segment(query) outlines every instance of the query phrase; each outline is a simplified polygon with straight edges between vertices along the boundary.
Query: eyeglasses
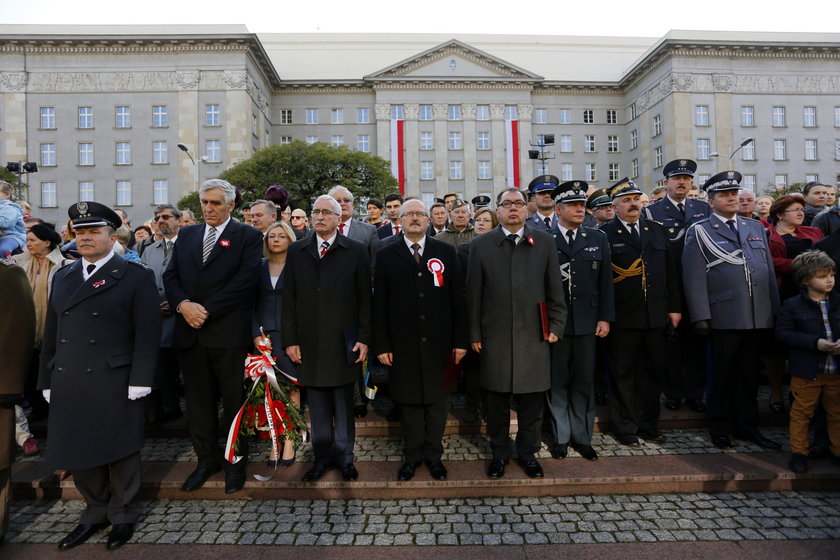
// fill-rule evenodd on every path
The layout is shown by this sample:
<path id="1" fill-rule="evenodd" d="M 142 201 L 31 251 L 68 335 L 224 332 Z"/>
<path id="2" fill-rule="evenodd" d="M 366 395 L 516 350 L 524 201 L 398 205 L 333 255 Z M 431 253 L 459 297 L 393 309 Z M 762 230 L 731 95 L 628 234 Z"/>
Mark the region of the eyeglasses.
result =
<path id="1" fill-rule="evenodd" d="M 526 202 L 520 200 L 518 201 L 507 201 L 499 203 L 498 206 L 507 210 L 514 206 L 519 209 L 526 207 Z"/>
<path id="2" fill-rule="evenodd" d="M 427 213 L 419 211 L 410 211 L 402 214 L 403 217 L 415 218 L 419 218 L 426 217 L 429 215 Z"/>
<path id="3" fill-rule="evenodd" d="M 802 208 L 798 209 L 790 209 L 782 211 L 782 213 L 803 213 L 806 211 Z"/>
<path id="4" fill-rule="evenodd" d="M 297 220 L 304 219 L 304 216 L 291 216 L 291 220 Z"/>
<path id="5" fill-rule="evenodd" d="M 167 214 L 162 214 L 164 215 L 159 215 L 154 217 L 153 221 L 166 220 L 174 218 L 175 216 Z"/>
<path id="6" fill-rule="evenodd" d="M 330 210 L 326 209 L 313 209 L 310 213 L 314 216 L 322 215 L 327 216 L 333 214 L 331 215 L 336 215 L 338 216 L 339 214 Z"/>

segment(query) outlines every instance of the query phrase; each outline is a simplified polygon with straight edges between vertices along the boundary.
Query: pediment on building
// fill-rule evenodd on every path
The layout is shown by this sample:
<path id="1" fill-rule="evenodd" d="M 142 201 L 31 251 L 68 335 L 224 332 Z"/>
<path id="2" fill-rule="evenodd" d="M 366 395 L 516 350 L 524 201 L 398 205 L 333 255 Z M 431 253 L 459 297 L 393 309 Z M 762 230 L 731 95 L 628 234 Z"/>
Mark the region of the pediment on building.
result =
<path id="1" fill-rule="evenodd" d="M 364 77 L 366 80 L 377 81 L 404 80 L 410 81 L 417 80 L 479 80 L 515 80 L 530 81 L 543 80 L 542 76 L 534 74 L 454 39 Z"/>

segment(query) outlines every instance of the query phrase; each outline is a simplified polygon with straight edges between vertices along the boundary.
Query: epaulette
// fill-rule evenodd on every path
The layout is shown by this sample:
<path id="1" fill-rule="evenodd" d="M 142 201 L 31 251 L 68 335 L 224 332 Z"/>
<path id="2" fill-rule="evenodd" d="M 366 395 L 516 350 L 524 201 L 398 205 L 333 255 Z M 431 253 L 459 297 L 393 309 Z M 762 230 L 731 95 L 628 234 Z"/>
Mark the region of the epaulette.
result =
<path id="1" fill-rule="evenodd" d="M 134 265 L 139 267 L 143 269 L 150 269 L 150 267 L 146 264 L 141 261 L 140 262 L 134 261 L 127 261 L 130 265 Z"/>

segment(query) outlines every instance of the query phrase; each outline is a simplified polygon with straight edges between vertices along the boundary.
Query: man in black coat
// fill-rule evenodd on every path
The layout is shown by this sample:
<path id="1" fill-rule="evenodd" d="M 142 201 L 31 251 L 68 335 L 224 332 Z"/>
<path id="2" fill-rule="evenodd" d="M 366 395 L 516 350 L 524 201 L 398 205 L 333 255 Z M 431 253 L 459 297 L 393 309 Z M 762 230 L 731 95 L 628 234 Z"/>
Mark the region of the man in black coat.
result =
<path id="1" fill-rule="evenodd" d="M 137 496 L 141 483 L 140 451 L 144 438 L 144 403 L 139 399 L 149 394 L 153 385 L 161 333 L 158 296 L 153 273 L 140 264 L 128 262 L 114 253 L 115 230 L 122 221 L 113 210 L 95 202 L 78 202 L 68 210 L 76 235 L 77 249 L 82 258 L 55 273 L 46 316 L 38 384 L 50 406 L 47 453 L 47 463 L 53 469 L 72 469 L 75 484 L 87 503 L 77 527 L 58 544 L 61 551 L 80 545 L 98 531 L 113 524 L 107 543 L 108 550 L 118 548 L 130 540 L 142 509 Z"/>
<path id="2" fill-rule="evenodd" d="M 666 363 L 666 326 L 677 327 L 681 318 L 679 280 L 664 228 L 656 222 L 641 218 L 641 190 L 626 177 L 608 190 L 616 211 L 616 218 L 600 228 L 608 237 L 611 253 L 615 299 L 615 320 L 608 339 L 611 363 L 610 419 L 616 439 L 623 445 L 638 446 L 638 436 L 649 441 L 662 442 L 665 438 L 657 429 L 659 414 L 659 398 L 664 380 Z"/>
<path id="3" fill-rule="evenodd" d="M 353 464 L 355 435 L 352 394 L 372 338 L 371 313 L 371 279 L 370 264 L 366 246 L 337 232 L 341 208 L 337 201 L 327 194 L 317 198 L 312 211 L 314 235 L 291 245 L 288 252 L 285 273 L 281 333 L 287 355 L 298 367 L 298 378 L 306 388 L 310 411 L 315 465 L 304 475 L 303 482 L 318 481 L 331 466 L 338 465 L 345 481 L 357 480 L 359 474 Z"/>
<path id="4" fill-rule="evenodd" d="M 456 253 L 452 246 L 427 236 L 429 218 L 424 202 L 410 199 L 401 207 L 400 216 L 404 231 L 394 242 L 383 247 L 377 255 L 379 264 L 375 272 L 374 311 L 375 352 L 380 362 L 390 367 L 390 396 L 400 407 L 402 432 L 405 444 L 406 460 L 398 473 L 398 480 L 407 481 L 413 477 L 418 466 L 425 460 L 432 477 L 438 480 L 446 480 L 447 472 L 441 461 L 443 450 L 442 439 L 448 413 L 448 391 L 445 387 L 444 371 L 449 357 L 458 365 L 466 353 L 467 341 L 465 305 Z"/>
<path id="5" fill-rule="evenodd" d="M 225 467 L 225 492 L 231 493 L 241 490 L 244 486 L 247 458 L 231 465 L 226 461 L 219 443 L 218 396 L 223 400 L 223 428 L 228 429 L 244 398 L 243 373 L 245 356 L 251 342 L 250 322 L 262 255 L 262 234 L 254 228 L 232 220 L 229 215 L 234 206 L 235 188 L 225 181 L 212 178 L 201 185 L 199 192 L 205 223 L 181 229 L 163 278 L 167 298 L 176 315 L 172 346 L 179 352 L 185 386 L 188 425 L 198 461 L 196 469 L 188 477 L 181 489 L 188 492 L 200 488 L 213 473 Z M 239 439 L 239 455 L 247 457 L 247 440 Z"/>

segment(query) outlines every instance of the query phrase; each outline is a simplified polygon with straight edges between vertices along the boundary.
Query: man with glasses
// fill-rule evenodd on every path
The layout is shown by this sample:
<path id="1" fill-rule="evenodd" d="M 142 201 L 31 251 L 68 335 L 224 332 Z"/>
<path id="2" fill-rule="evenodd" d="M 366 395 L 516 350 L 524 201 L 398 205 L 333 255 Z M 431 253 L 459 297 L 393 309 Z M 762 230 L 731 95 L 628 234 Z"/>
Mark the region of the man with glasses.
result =
<path id="1" fill-rule="evenodd" d="M 299 208 L 292 211 L 290 221 L 293 229 L 303 232 L 305 238 L 311 231 L 309 224 L 308 218 L 304 210 Z"/>
<path id="2" fill-rule="evenodd" d="M 467 282 L 467 298 L 469 322 L 469 340 L 474 351 L 481 355 L 481 385 L 486 391 L 488 433 L 493 455 L 486 474 L 491 478 L 501 478 L 511 454 L 510 436 L 510 399 L 517 403 L 518 426 L 516 441 L 519 462 L 528 477 L 543 478 L 543 470 L 535 456 L 541 445 L 541 429 L 546 389 L 550 387 L 550 343 L 556 342 L 564 331 L 567 314 L 553 236 L 526 225 L 526 200 L 522 191 L 508 187 L 497 196 L 497 214 L 500 226 L 474 239 L 471 243 Z"/>
<path id="3" fill-rule="evenodd" d="M 549 231 L 557 225 L 557 216 L 555 213 L 555 204 L 552 195 L 553 190 L 559 185 L 559 177 L 552 175 L 541 175 L 530 182 L 528 189 L 534 197 L 536 205 L 536 213 L 528 219 L 528 225 L 540 231 Z"/>

